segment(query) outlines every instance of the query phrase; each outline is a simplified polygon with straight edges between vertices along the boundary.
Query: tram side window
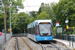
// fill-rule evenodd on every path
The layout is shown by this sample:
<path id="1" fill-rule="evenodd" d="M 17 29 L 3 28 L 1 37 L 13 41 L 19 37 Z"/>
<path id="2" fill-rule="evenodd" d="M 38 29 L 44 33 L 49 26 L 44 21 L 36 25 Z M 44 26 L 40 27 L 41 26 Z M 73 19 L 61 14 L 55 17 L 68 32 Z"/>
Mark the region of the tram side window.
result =
<path id="1" fill-rule="evenodd" d="M 38 33 L 37 28 L 36 26 L 35 28 L 35 34 L 37 34 Z"/>
<path id="2" fill-rule="evenodd" d="M 29 29 L 27 29 L 28 34 L 29 33 Z"/>
<path id="3" fill-rule="evenodd" d="M 29 28 L 29 34 L 31 34 L 31 28 Z"/>
<path id="4" fill-rule="evenodd" d="M 30 35 L 30 30 L 28 27 L 29 31 L 28 31 Z"/>
<path id="5" fill-rule="evenodd" d="M 32 33 L 33 35 L 33 27 L 31 31 Z"/>
<path id="6" fill-rule="evenodd" d="M 33 32 L 35 35 L 35 26 Z"/>
<path id="7" fill-rule="evenodd" d="M 30 29 L 30 35 L 31 33 L 31 27 Z"/>
<path id="8" fill-rule="evenodd" d="M 31 29 L 31 34 L 32 34 L 36 33 L 33 31 L 35 30 L 33 26 Z"/>
<path id="9" fill-rule="evenodd" d="M 29 27 L 28 29 L 28 34 L 29 32 Z"/>
<path id="10" fill-rule="evenodd" d="M 35 30 L 33 26 L 33 35 L 35 33 L 34 30 Z"/>
<path id="11" fill-rule="evenodd" d="M 32 29 L 32 34 L 34 34 L 34 26 Z"/>
<path id="12" fill-rule="evenodd" d="M 31 28 L 31 35 L 33 32 L 33 28 Z"/>

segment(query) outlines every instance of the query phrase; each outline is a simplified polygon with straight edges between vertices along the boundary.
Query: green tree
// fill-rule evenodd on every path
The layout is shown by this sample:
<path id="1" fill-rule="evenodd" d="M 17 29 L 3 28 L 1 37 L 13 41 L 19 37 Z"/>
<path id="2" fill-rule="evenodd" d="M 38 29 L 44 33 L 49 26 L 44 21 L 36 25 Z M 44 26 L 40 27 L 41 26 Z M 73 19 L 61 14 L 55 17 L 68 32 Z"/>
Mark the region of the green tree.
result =
<path id="1" fill-rule="evenodd" d="M 38 15 L 36 16 L 38 20 L 39 18 L 40 20 L 43 19 L 50 19 L 49 14 L 48 14 L 44 11 L 43 11 Z"/>
<path id="2" fill-rule="evenodd" d="M 40 14 L 43 10 L 44 12 L 44 3 L 41 3 L 41 5 L 38 12 Z"/>
<path id="3" fill-rule="evenodd" d="M 18 12 L 18 8 L 20 8 L 23 9 L 23 5 L 22 2 L 21 2 L 22 0 L 17 0 L 16 2 L 15 0 L 11 0 L 11 3 L 10 3 L 10 0 L 5 0 L 5 7 L 6 7 L 6 27 L 8 28 L 6 30 L 8 30 L 9 29 L 9 22 L 11 21 L 9 20 L 9 10 L 10 8 L 9 8 L 10 4 L 13 4 L 11 5 L 11 16 L 13 13 L 17 13 Z M 3 18 L 4 18 L 4 6 L 3 6 L 4 4 L 3 3 L 4 3 L 4 0 L 2 0 L 2 3 L 0 2 L 0 4 L 2 4 L 1 9 L 0 9 L 0 22 L 1 24 L 0 25 L 1 27 L 0 27 L 0 31 L 2 31 L 2 29 L 4 29 L 4 21 Z M 1 1 L 1 0 L 0 0 Z"/>
<path id="4" fill-rule="evenodd" d="M 49 4 L 45 4 L 44 7 L 45 5 L 44 10 L 48 15 L 49 13 L 49 17 L 52 19 L 53 12 Z"/>
<path id="5" fill-rule="evenodd" d="M 36 20 L 35 19 L 34 17 L 33 17 L 31 18 L 29 18 L 30 23 L 31 23 Z"/>
<path id="6" fill-rule="evenodd" d="M 14 13 L 12 16 L 12 25 L 13 27 L 12 28 L 14 33 L 16 32 L 14 31 L 17 30 L 16 33 L 23 33 L 23 32 L 28 30 L 26 29 L 28 24 L 30 23 L 30 16 L 27 14 L 23 12 L 22 12 L 18 14 L 16 14 L 16 17 Z M 13 19 L 13 17 L 14 17 L 14 18 Z M 14 29 L 15 29 L 15 30 L 14 30 Z"/>
<path id="7" fill-rule="evenodd" d="M 29 12 L 31 14 L 29 15 L 35 18 L 37 14 L 37 11 L 33 11 Z"/>
<path id="8" fill-rule="evenodd" d="M 75 9 L 75 1 L 73 0 L 60 0 L 58 4 L 57 2 L 57 4 L 53 6 L 53 9 L 54 13 L 58 16 L 56 18 L 58 22 L 60 22 L 61 25 L 65 25 L 65 20 L 67 19 L 67 15 L 64 15 L 67 14 L 68 11 L 68 13 L 69 25 L 70 26 L 74 26 L 74 24 L 75 18 L 74 20 L 75 16 L 75 13 L 74 15 Z M 66 12 L 62 13 L 63 9 L 65 11 Z"/>
<path id="9" fill-rule="evenodd" d="M 1 13 L 0 16 L 0 33 L 4 27 L 4 21 L 3 23 L 4 20 L 3 15 L 5 14 Z"/>
<path id="10" fill-rule="evenodd" d="M 43 11 L 45 11 L 48 15 L 49 13 L 49 17 L 52 19 L 53 12 L 50 5 L 46 3 L 44 3 L 46 4 L 42 3 L 39 9 L 38 14 L 39 14 Z"/>

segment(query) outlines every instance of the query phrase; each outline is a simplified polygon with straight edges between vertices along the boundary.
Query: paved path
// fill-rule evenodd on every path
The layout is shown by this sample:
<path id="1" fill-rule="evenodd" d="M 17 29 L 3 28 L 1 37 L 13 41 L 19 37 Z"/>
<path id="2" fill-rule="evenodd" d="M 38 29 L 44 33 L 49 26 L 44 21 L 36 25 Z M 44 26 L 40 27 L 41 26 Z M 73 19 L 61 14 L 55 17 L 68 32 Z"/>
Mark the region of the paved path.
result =
<path id="1" fill-rule="evenodd" d="M 72 42 L 71 40 L 69 45 L 69 41 L 65 40 L 57 39 L 53 38 L 55 39 L 52 39 L 63 43 L 68 47 L 73 48 L 75 49 L 75 42 L 73 42 L 73 46 L 72 47 Z"/>

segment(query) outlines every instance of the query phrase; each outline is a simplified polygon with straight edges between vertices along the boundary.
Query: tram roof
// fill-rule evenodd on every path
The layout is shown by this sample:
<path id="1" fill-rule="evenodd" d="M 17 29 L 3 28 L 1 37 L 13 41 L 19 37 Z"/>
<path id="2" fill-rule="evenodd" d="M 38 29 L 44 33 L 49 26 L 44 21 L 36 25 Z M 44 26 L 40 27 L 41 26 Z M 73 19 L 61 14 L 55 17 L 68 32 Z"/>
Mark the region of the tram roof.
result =
<path id="1" fill-rule="evenodd" d="M 38 22 L 36 23 L 44 22 L 48 22 L 52 23 L 52 20 L 35 20 L 35 21 L 31 23 L 26 27 L 29 28 L 32 26 L 33 27 L 32 25 L 36 26 L 35 25 L 34 23 Z"/>
<path id="2" fill-rule="evenodd" d="M 52 20 L 36 20 L 33 22 L 39 22 L 37 23 L 42 22 L 52 22 Z"/>

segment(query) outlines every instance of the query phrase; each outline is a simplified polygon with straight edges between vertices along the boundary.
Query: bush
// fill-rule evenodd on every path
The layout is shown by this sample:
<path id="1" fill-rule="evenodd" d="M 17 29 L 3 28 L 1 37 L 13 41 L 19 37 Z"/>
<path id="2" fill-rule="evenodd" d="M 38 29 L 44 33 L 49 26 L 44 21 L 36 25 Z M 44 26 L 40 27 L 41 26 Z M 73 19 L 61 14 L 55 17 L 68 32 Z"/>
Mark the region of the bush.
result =
<path id="1" fill-rule="evenodd" d="M 75 30 L 74 32 L 75 28 L 71 27 L 69 27 L 69 32 L 68 33 L 70 34 L 74 34 L 75 32 Z M 68 31 L 64 31 L 64 34 L 67 34 L 67 32 Z"/>
<path id="2" fill-rule="evenodd" d="M 53 27 L 53 34 L 56 34 L 56 27 Z"/>

